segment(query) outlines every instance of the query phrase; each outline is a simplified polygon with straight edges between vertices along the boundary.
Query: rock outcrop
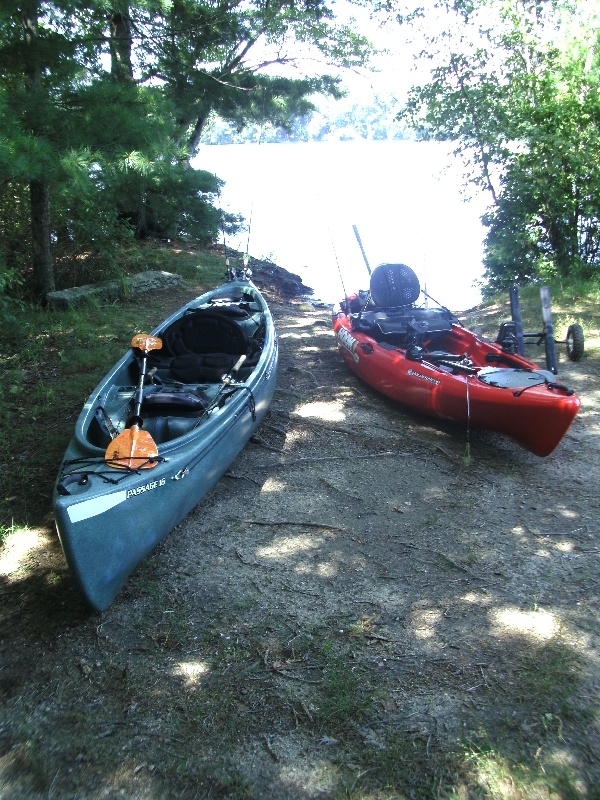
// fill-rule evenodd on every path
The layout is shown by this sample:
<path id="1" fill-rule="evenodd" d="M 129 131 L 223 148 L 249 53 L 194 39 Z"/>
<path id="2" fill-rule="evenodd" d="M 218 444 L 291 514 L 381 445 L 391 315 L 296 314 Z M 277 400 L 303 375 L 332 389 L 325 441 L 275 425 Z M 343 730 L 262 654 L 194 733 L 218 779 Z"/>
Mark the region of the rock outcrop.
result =
<path id="1" fill-rule="evenodd" d="M 125 277 L 121 280 L 106 281 L 99 284 L 90 284 L 63 290 L 48 293 L 46 297 L 49 306 L 57 309 L 64 310 L 78 306 L 90 300 L 107 301 L 129 297 L 153 291 L 177 288 L 182 285 L 182 276 L 164 271 L 147 271 L 141 273 Z"/>

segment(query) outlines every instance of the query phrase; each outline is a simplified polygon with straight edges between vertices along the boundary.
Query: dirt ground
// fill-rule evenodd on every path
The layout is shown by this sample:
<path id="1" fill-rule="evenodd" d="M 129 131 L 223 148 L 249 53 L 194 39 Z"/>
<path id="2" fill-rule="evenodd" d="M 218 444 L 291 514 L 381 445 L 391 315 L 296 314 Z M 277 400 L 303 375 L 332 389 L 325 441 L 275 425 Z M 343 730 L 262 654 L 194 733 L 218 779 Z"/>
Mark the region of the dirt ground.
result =
<path id="1" fill-rule="evenodd" d="M 34 531 L 1 554 L 0 798 L 271 798 L 275 800 L 326 798 L 600 798 L 600 745 L 598 719 L 598 601 L 599 364 L 590 359 L 574 365 L 562 360 L 560 378 L 580 392 L 584 407 L 560 447 L 547 459 L 539 459 L 498 434 L 470 431 L 470 460 L 466 460 L 467 431 L 423 418 L 391 404 L 351 376 L 335 348 L 328 310 L 308 304 L 273 302 L 280 345 L 278 389 L 265 422 L 214 490 L 134 573 L 109 611 L 92 615 L 75 595 L 52 527 Z"/>

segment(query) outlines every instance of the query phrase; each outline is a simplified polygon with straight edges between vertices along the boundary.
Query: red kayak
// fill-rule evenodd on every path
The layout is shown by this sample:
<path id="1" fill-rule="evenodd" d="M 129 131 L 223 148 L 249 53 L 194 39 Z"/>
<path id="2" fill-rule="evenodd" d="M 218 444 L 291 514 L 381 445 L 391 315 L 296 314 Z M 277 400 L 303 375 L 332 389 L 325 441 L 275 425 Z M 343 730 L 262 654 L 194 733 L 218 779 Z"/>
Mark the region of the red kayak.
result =
<path id="1" fill-rule="evenodd" d="M 415 306 L 421 293 L 418 277 L 404 264 L 382 264 L 372 271 L 369 291 L 347 298 L 333 313 L 333 326 L 339 351 L 350 369 L 370 386 L 400 404 L 433 417 L 506 434 L 538 456 L 547 456 L 556 448 L 572 423 L 580 407 L 580 401 L 571 389 L 556 381 L 555 375 L 518 354 L 510 337 L 500 342 L 485 341 L 460 325 L 458 319 L 447 309 Z"/>

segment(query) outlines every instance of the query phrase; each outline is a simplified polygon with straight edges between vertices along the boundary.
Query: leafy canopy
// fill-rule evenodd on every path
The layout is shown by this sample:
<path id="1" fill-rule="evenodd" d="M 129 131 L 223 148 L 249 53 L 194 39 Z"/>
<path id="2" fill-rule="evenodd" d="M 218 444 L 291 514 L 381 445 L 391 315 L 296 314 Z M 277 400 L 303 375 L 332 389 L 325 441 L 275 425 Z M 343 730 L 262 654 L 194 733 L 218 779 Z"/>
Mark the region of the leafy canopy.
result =
<path id="1" fill-rule="evenodd" d="M 33 287 L 38 297 L 54 285 L 54 269 L 58 285 L 93 280 L 115 270 L 130 237 L 181 236 L 204 242 L 215 240 L 222 225 L 236 225 L 234 218 L 223 219 L 215 201 L 221 184 L 216 176 L 191 170 L 189 162 L 196 153 L 206 123 L 216 114 L 239 128 L 264 122 L 290 129 L 295 118 L 312 110 L 311 97 L 319 93 L 340 97 L 339 78 L 325 75 L 292 77 L 282 73 L 301 56 L 313 51 L 335 68 L 366 63 L 370 48 L 365 38 L 335 19 L 332 5 L 324 0 L 140 0 L 116 4 L 105 0 L 53 0 L 26 0 L 13 6 L 4 2 L 0 7 L 0 295 Z"/>
<path id="2" fill-rule="evenodd" d="M 600 8 L 597 2 L 576 3 L 565 0 L 455 0 L 435 3 L 436 24 L 429 13 L 427 19 L 429 33 L 423 31 L 424 47 L 420 59 L 431 62 L 430 80 L 413 87 L 402 115 L 422 137 L 453 141 L 465 164 L 467 180 L 490 193 L 490 209 L 483 219 L 488 228 L 485 256 L 486 276 L 489 291 L 550 276 L 596 277 L 600 264 L 600 127 L 598 37 Z M 396 6 L 400 21 L 425 19 L 425 9 L 414 9 L 404 17 Z"/>

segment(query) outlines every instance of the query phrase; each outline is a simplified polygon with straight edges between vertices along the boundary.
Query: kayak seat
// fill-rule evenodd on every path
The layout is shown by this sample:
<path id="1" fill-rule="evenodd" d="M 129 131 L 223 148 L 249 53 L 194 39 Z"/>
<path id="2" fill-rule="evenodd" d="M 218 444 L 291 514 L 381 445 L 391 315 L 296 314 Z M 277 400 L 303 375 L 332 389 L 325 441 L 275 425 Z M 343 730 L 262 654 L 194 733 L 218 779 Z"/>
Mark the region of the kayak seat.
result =
<path id="1" fill-rule="evenodd" d="M 247 332 L 236 321 L 245 320 L 250 316 L 247 312 L 237 306 L 225 306 L 217 309 L 206 308 L 190 311 L 170 325 L 161 335 L 164 354 L 173 357 L 186 354 L 224 353 L 238 356 L 246 352 L 248 345 Z"/>
<path id="2" fill-rule="evenodd" d="M 229 372 L 241 355 L 246 355 L 245 367 L 255 366 L 260 356 L 260 345 L 252 336 L 259 329 L 259 324 L 251 314 L 237 305 L 222 305 L 224 306 L 202 308 L 189 311 L 160 333 L 163 344 L 161 351 L 149 358 L 149 366 L 168 367 L 175 380 L 185 383 L 220 382 L 223 375 Z"/>
<path id="3" fill-rule="evenodd" d="M 144 421 L 144 429 L 150 434 L 157 445 L 160 445 L 183 436 L 193 430 L 197 424 L 197 420 L 193 417 L 177 415 L 149 417 Z"/>
<path id="4" fill-rule="evenodd" d="M 146 392 L 143 397 L 141 409 L 142 416 L 149 415 L 168 415 L 201 416 L 209 406 L 209 402 L 204 393 L 201 389 L 197 391 L 164 389 L 157 387 L 158 391 Z"/>
<path id="5" fill-rule="evenodd" d="M 370 293 L 372 303 L 381 308 L 395 308 L 413 305 L 418 300 L 421 291 L 418 278 L 413 270 L 405 264 L 392 264 L 386 263 L 378 266 L 373 270 L 370 280 Z"/>
<path id="6" fill-rule="evenodd" d="M 370 285 L 370 299 L 367 306 L 362 312 L 350 315 L 353 330 L 364 333 L 379 342 L 400 346 L 423 341 L 443 332 L 450 331 L 452 327 L 449 314 L 444 308 L 418 308 L 414 306 L 421 293 L 419 281 L 413 270 L 405 264 L 384 263 L 376 267 L 371 274 Z"/>
<path id="7" fill-rule="evenodd" d="M 399 345 L 407 344 L 409 340 L 419 340 L 436 338 L 438 334 L 451 331 L 452 325 L 447 313 L 442 309 L 412 308 L 367 311 L 355 316 L 351 317 L 352 329 L 364 333 L 379 342 L 383 341 Z"/>

